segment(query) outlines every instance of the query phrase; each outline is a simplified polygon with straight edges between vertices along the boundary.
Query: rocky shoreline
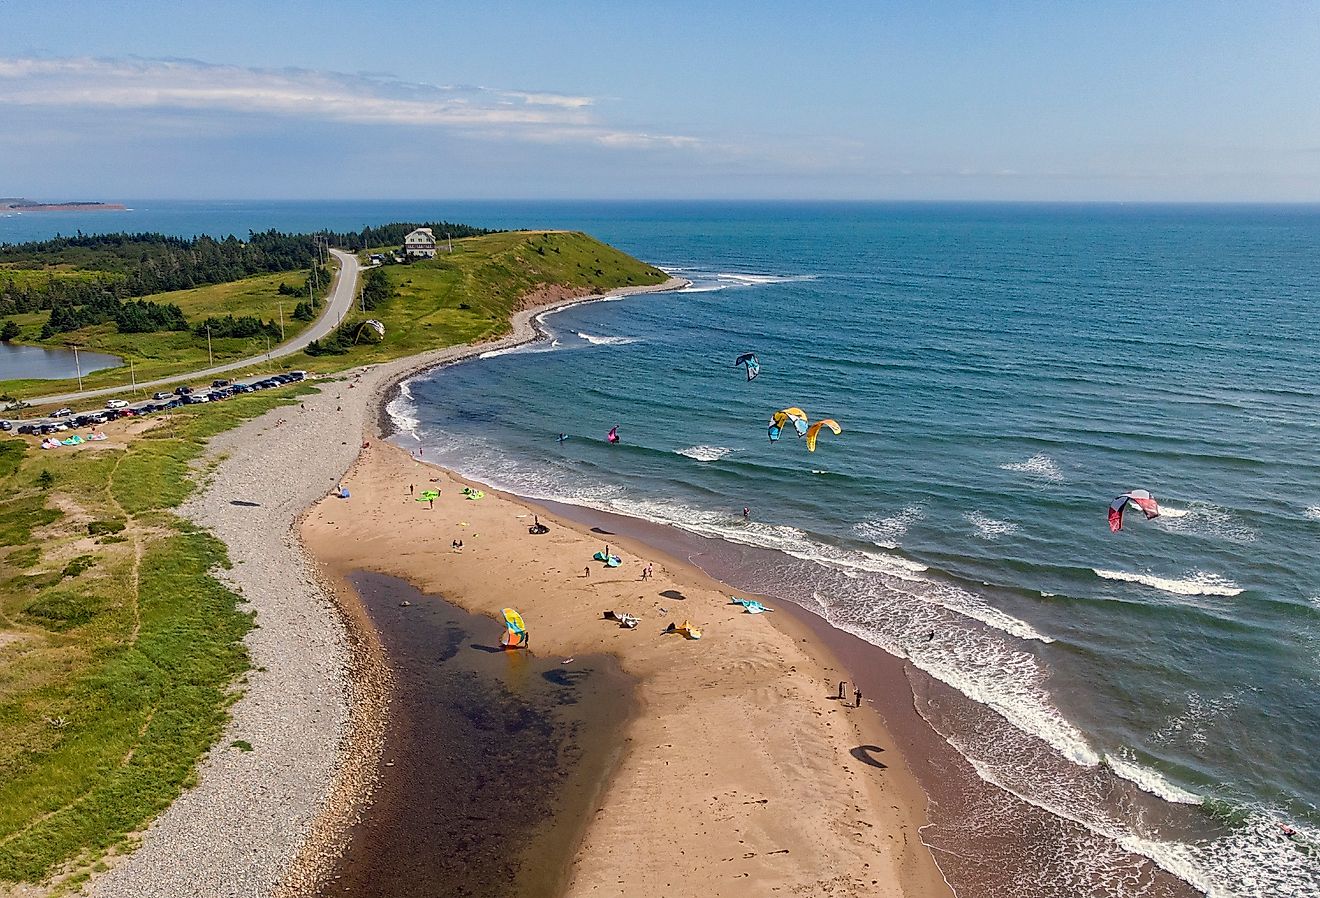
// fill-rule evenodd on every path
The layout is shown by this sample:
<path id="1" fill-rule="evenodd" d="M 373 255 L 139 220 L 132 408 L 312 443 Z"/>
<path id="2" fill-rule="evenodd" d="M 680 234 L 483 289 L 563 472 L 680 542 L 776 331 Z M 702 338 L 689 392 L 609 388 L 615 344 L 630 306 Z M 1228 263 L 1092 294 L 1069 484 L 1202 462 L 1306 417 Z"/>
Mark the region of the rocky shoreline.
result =
<path id="1" fill-rule="evenodd" d="M 258 624 L 246 638 L 253 669 L 237 687 L 229 727 L 197 771 L 197 785 L 179 797 L 141 836 L 141 846 L 92 882 L 89 893 L 106 898 L 186 895 L 225 898 L 308 895 L 334 861 L 341 835 L 369 790 L 379 743 L 387 673 L 351 610 L 341 606 L 297 540 L 296 527 L 305 509 L 328 493 L 358 457 L 362 442 L 389 431 L 382 409 L 402 379 L 428 369 L 535 340 L 541 333 L 535 317 L 554 309 L 605 297 L 560 295 L 515 313 L 509 335 L 488 343 L 450 347 L 354 371 L 326 382 L 297 406 L 280 407 L 214 438 L 207 456 L 214 469 L 180 513 L 226 542 L 233 568 L 217 574 L 246 601 Z M 674 277 L 661 286 L 613 290 L 608 296 L 677 289 L 687 283 Z"/>

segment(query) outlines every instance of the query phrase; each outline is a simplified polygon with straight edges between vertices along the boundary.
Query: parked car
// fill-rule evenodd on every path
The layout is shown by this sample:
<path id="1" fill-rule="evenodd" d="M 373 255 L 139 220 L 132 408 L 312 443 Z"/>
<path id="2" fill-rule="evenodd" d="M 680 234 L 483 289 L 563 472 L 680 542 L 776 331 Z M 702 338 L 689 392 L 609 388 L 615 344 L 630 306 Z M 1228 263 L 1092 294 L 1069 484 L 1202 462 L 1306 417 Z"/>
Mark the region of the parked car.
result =
<path id="1" fill-rule="evenodd" d="M 10 421 L 6 420 L 0 420 L 0 431 L 4 431 L 7 432 L 12 430 L 14 425 Z"/>
<path id="2" fill-rule="evenodd" d="M 69 416 L 73 414 L 73 409 L 65 407 L 58 410 L 53 413 L 52 416 L 57 418 Z"/>
<path id="3" fill-rule="evenodd" d="M 183 384 L 182 386 L 176 387 L 173 392 L 177 395 L 182 396 L 186 396 L 192 393 L 194 389 Z"/>
<path id="4" fill-rule="evenodd" d="M 233 394 L 244 394 L 252 392 L 253 390 L 252 386 L 244 384 L 237 384 L 232 388 Z"/>
<path id="5" fill-rule="evenodd" d="M 225 387 L 230 385 L 230 381 L 226 379 L 217 379 L 212 381 L 211 386 L 215 388 Z"/>
<path id="6" fill-rule="evenodd" d="M 107 401 L 106 407 L 110 409 L 120 409 L 127 408 L 129 404 L 127 401 L 120 399 L 112 399 Z"/>
<path id="7" fill-rule="evenodd" d="M 152 397 L 153 400 L 164 400 L 169 398 L 171 394 L 167 392 L 159 391 L 154 393 Z"/>
<path id="8" fill-rule="evenodd" d="M 288 373 L 295 381 L 301 381 L 307 376 L 307 372 L 303 370 L 295 370 Z"/>
<path id="9" fill-rule="evenodd" d="M 20 424 L 15 431 L 20 434 L 35 434 L 38 430 L 38 425 L 32 424 Z"/>

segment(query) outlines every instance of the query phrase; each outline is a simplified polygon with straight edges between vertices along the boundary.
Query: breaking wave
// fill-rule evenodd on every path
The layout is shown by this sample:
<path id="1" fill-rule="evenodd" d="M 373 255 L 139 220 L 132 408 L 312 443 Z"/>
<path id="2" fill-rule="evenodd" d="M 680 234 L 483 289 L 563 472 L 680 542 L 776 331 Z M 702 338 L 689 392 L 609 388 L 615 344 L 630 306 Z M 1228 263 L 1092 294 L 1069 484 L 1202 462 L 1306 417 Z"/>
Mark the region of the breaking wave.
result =
<path id="1" fill-rule="evenodd" d="M 699 445 L 674 451 L 678 454 L 702 462 L 714 462 L 736 450 L 726 447 Z"/>
<path id="2" fill-rule="evenodd" d="M 1103 569 L 1092 569 L 1097 576 L 1109 580 L 1135 583 L 1173 594 L 1185 596 L 1214 596 L 1233 597 L 1242 593 L 1243 589 L 1231 581 L 1219 575 L 1200 571 L 1194 571 L 1184 578 L 1166 578 L 1155 575 Z"/>
<path id="3" fill-rule="evenodd" d="M 977 512 L 970 512 L 963 515 L 964 519 L 973 525 L 976 537 L 987 540 L 996 540 L 1001 536 L 1013 534 L 1020 531 L 1020 526 L 1016 523 L 994 519 Z"/>
<path id="4" fill-rule="evenodd" d="M 577 332 L 578 337 L 593 345 L 607 345 L 612 346 L 632 344 L 638 342 L 635 338 L 616 336 L 599 336 L 593 335 L 583 332 Z"/>
<path id="5" fill-rule="evenodd" d="M 1027 474 L 1049 482 L 1062 482 L 1064 477 L 1057 463 L 1049 456 L 1043 453 L 1039 453 L 1021 462 L 1006 463 L 999 466 L 1003 470 Z"/>

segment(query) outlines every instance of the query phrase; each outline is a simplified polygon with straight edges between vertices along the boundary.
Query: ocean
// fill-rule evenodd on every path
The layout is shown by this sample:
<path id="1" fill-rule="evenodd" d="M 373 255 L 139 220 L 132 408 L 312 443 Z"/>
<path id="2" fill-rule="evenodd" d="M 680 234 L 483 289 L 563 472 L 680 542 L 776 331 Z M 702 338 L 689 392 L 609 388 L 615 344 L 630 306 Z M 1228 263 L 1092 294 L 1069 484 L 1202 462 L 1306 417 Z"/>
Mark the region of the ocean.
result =
<path id="1" fill-rule="evenodd" d="M 730 577 L 736 587 L 797 603 L 898 656 L 966 699 L 952 704 L 915 695 L 918 711 L 992 783 L 1091 834 L 1083 849 L 1049 863 L 1052 882 L 1086 882 L 1095 894 L 1143 894 L 1120 860 L 1135 853 L 1213 896 L 1320 896 L 1320 509 L 1320 341 L 1320 209 L 1312 207 L 594 203 L 231 204 L 165 204 L 165 211 L 80 216 L 80 227 L 193 231 L 354 227 L 402 218 L 439 217 L 485 226 L 577 227 L 693 282 L 678 292 L 581 305 L 543 316 L 547 340 L 413 378 L 390 407 L 404 442 L 454 470 L 515 493 L 631 515 L 772 553 Z M 791 432 L 772 445 L 765 431 L 771 412 L 792 405 L 841 424 L 811 452 Z M 1108 531 L 1108 502 L 1135 487 L 1152 491 L 1165 511 L 1153 521 L 1129 511 L 1121 533 Z M 0 220 L 0 242 L 34 238 L 29 217 Z M 750 383 L 732 361 L 741 351 L 757 352 L 763 373 Z M 620 445 L 604 438 L 618 424 Z"/>

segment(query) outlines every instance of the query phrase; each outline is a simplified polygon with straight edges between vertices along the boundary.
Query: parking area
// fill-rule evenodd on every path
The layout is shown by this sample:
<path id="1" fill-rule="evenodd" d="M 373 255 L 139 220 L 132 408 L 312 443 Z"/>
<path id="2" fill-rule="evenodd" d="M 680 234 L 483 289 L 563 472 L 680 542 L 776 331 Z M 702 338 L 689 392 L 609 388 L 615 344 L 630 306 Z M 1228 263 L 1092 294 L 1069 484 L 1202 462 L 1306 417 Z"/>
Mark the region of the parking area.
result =
<path id="1" fill-rule="evenodd" d="M 58 409 L 49 416 L 25 419 L 0 419 L 0 432 L 42 436 L 49 436 L 85 428 L 93 428 L 118 419 L 144 416 L 185 406 L 222 401 L 236 395 L 268 389 L 304 380 L 308 377 L 306 371 L 297 370 L 275 375 L 258 376 L 234 380 L 218 379 L 205 386 L 182 385 L 169 392 L 157 392 L 149 399 L 131 402 L 120 399 L 111 399 L 101 408 L 79 411 L 69 408 Z"/>

